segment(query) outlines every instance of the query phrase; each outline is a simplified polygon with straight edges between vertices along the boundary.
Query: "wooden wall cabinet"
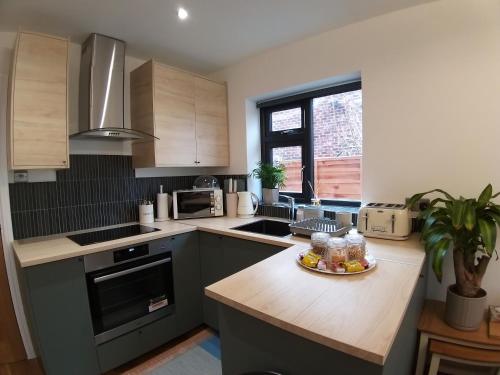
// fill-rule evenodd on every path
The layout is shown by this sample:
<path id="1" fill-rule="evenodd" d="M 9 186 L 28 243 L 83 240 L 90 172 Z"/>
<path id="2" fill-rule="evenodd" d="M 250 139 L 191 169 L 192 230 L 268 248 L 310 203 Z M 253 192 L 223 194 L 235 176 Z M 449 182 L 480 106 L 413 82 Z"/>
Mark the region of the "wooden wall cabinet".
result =
<path id="1" fill-rule="evenodd" d="M 56 169 L 69 167 L 68 123 L 67 99 L 68 95 L 68 61 L 69 41 L 62 38 L 27 32 L 20 32 L 17 38 L 10 80 L 10 87 L 8 132 L 10 140 L 9 145 L 9 163 L 11 169 Z"/>
<path id="2" fill-rule="evenodd" d="M 149 167 L 214 166 L 229 166 L 229 150 L 227 108 L 227 92 L 225 84 L 212 81 L 206 78 L 157 63 L 151 60 L 131 72 L 131 124 L 134 129 L 152 134 L 159 139 L 148 141 L 137 141 L 132 145 L 134 168 Z"/>

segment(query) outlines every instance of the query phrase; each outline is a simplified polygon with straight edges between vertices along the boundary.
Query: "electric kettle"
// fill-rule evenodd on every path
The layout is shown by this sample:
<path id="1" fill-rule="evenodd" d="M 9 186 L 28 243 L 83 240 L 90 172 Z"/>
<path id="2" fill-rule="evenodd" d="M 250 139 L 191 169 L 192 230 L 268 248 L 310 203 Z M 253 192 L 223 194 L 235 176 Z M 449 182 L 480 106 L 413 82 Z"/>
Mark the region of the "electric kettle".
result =
<path id="1" fill-rule="evenodd" d="M 254 216 L 257 211 L 259 204 L 257 195 L 251 192 L 237 192 L 238 196 L 238 202 L 237 213 L 238 217 L 243 218 L 250 218 Z"/>

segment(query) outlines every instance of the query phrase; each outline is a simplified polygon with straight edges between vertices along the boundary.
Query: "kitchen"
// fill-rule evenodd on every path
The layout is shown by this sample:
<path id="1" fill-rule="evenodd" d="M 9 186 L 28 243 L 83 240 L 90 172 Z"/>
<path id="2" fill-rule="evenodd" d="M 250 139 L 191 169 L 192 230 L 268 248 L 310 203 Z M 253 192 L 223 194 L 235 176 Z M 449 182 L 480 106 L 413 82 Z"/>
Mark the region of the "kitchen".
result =
<path id="1" fill-rule="evenodd" d="M 102 16 L 94 17 L 80 5 L 57 7 L 55 1 L 39 2 L 39 7 L 17 7 L 13 1 L 0 4 L 1 139 L 7 139 L 8 85 L 18 30 L 58 37 L 67 51 L 67 67 L 61 64 L 67 86 L 67 134 L 55 141 L 52 131 L 34 136 L 35 143 L 27 144 L 27 158 L 49 142 L 68 164 L 49 168 L 7 167 L 7 144 L 0 146 L 0 198 L 3 246 L 17 331 L 17 351 L 10 363 L 41 357 L 45 373 L 60 373 L 65 364 L 82 363 L 82 373 L 101 373 L 134 359 L 137 352 L 152 349 L 204 323 L 221 331 L 222 371 L 229 374 L 268 370 L 287 372 L 286 362 L 295 356 L 274 352 L 273 340 L 290 342 L 289 353 L 321 352 L 326 357 L 326 373 L 391 372 L 416 366 L 413 360 L 391 365 L 394 348 L 417 347 L 416 311 L 407 331 L 411 338 L 395 343 L 411 305 L 418 311 L 417 285 L 425 256 L 414 235 L 408 242 L 367 238 L 367 248 L 378 264 L 363 276 L 320 276 L 301 268 L 294 258 L 310 242 L 299 236 L 277 237 L 230 229 L 260 219 L 222 218 L 176 220 L 172 219 L 150 225 L 161 230 L 81 247 L 63 236 L 68 233 L 122 226 L 139 221 L 139 201 L 152 201 L 154 213 L 161 184 L 167 193 L 191 189 L 198 175 L 215 175 L 224 193 L 223 206 L 228 209 L 229 180 L 237 181 L 236 192 L 249 191 L 262 196 L 259 178 L 247 178 L 264 154 L 260 115 L 273 100 L 357 81 L 362 82 L 362 169 L 360 173 L 361 204 L 373 202 L 403 203 L 414 193 L 440 187 L 456 196 L 477 196 L 487 183 L 500 187 L 496 171 L 495 138 L 499 113 L 495 92 L 499 80 L 496 69 L 499 56 L 499 1 L 394 1 L 391 6 L 318 2 L 316 10 L 301 8 L 298 3 L 283 9 L 271 5 L 266 14 L 241 3 L 234 8 L 204 8 L 195 1 L 184 5 L 189 14 L 185 22 L 177 19 L 178 4 L 151 5 L 147 10 L 151 16 L 157 6 L 170 22 L 151 31 L 127 27 L 127 11 L 121 9 L 110 24 L 112 11 L 101 8 Z M 115 342 L 116 347 L 97 345 L 89 305 L 86 271 L 86 255 L 107 254 L 146 241 L 161 249 L 166 238 L 173 271 L 157 277 L 173 278 L 174 313 L 154 320 L 166 325 L 160 329 L 143 329 L 142 339 L 120 333 L 105 342 Z M 168 143 L 160 147 L 148 147 L 138 142 L 78 139 L 71 136 L 80 131 L 84 121 L 80 119 L 82 44 L 94 32 L 125 41 L 122 124 Z M 44 296 L 44 301 L 62 294 L 67 307 L 34 301 L 43 295 L 32 292 L 32 302 L 23 300 L 23 269 L 34 269 L 42 267 L 28 277 L 35 286 L 63 277 L 73 278 L 74 293 L 64 290 Z M 455 282 L 450 252 L 444 260 L 443 282 L 439 284 L 431 268 L 423 270 L 425 299 L 445 301 L 447 286 Z M 180 73 L 176 94 L 186 87 L 185 82 L 197 82 L 201 93 L 209 87 L 218 94 L 176 98 L 157 76 Z M 499 263 L 492 260 L 482 282 L 490 305 L 500 305 L 500 292 L 494 275 Z M 66 343 L 68 350 L 52 364 L 52 351 L 65 343 L 65 334 L 56 335 L 54 324 L 62 325 L 72 337 L 86 337 L 85 341 Z M 67 304 L 70 300 L 87 312 L 87 325 L 70 323 Z M 290 217 L 285 197 L 282 206 L 257 208 L 260 215 Z M 317 26 L 293 30 L 294 16 L 315 14 Z M 196 106 L 197 97 L 202 111 L 223 110 L 207 117 L 220 121 L 203 129 L 204 113 L 185 110 Z M 289 38 L 280 38 L 272 26 L 280 16 L 288 22 Z M 166 133 L 147 119 L 156 116 L 155 122 L 170 121 L 182 131 Z M 212 27 L 223 20 L 232 26 L 230 41 Z M 261 47 L 245 50 L 255 21 L 263 22 L 252 40 Z M 372 324 L 386 315 L 387 332 L 373 331 Z M 352 310 L 349 295 L 357 302 L 366 297 L 365 312 Z M 282 280 L 298 289 L 287 291 L 281 283 L 264 289 L 265 282 Z M 159 106 L 160 98 L 179 110 L 172 116 Z M 246 332 L 237 337 L 235 327 L 255 327 L 257 338 Z M 136 106 L 156 89 L 154 106 Z M 245 354 L 249 361 L 240 366 L 261 365 L 238 368 L 234 358 Z M 276 354 L 276 367 L 263 366 L 270 353 Z M 172 45 L 162 44 L 158 33 L 167 31 Z M 337 211 L 353 211 L 352 221 L 356 224 L 358 208 L 343 207 Z M 225 261 L 232 248 L 242 251 L 233 261 Z M 203 56 L 199 35 L 211 49 Z M 319 300 L 317 309 L 309 306 L 307 297 Z M 41 309 L 33 319 L 27 305 Z M 334 325 L 335 320 L 351 314 L 352 319 Z M 50 317 L 43 326 L 28 321 Z M 369 370 L 355 367 L 360 356 Z M 359 289 L 351 293 L 352 280 L 359 280 Z M 25 239 L 42 236 L 56 236 L 33 242 Z M 350 332 L 349 325 L 359 326 L 360 332 Z M 397 299 L 393 299 L 393 285 L 398 285 Z M 167 304 L 151 314 L 169 310 Z M 130 4 L 130 14 L 141 11 Z M 108 106 L 116 105 L 114 94 Z M 186 271 L 175 271 L 183 263 Z"/>

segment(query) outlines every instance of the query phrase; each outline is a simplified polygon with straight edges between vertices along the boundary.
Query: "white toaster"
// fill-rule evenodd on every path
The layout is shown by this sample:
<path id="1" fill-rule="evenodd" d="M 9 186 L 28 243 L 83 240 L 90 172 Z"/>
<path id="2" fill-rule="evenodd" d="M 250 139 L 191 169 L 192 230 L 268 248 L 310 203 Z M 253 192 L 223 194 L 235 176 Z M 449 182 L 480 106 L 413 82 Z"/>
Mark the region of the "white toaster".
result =
<path id="1" fill-rule="evenodd" d="M 375 203 L 369 203 L 360 209 L 358 216 L 357 231 L 368 237 L 382 238 L 386 239 L 401 240 L 406 240 L 411 232 L 411 220 L 408 208 L 401 204 Z"/>

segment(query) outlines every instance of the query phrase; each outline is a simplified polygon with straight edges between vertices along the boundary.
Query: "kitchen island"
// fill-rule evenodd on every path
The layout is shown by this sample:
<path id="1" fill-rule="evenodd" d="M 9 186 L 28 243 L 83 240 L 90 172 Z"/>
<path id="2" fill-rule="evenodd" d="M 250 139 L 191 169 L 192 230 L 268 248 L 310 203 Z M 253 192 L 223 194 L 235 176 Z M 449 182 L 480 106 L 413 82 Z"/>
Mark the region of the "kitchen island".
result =
<path id="1" fill-rule="evenodd" d="M 288 239 L 294 246 L 206 288 L 204 294 L 219 302 L 219 324 L 221 337 L 223 370 L 224 374 L 239 374 L 247 371 L 264 370 L 282 371 L 286 374 L 410 374 L 413 370 L 417 341 L 417 321 L 423 305 L 425 290 L 425 254 L 414 235 L 409 241 L 395 241 L 367 239 L 367 249 L 377 260 L 377 267 L 369 272 L 356 275 L 323 275 L 304 269 L 297 264 L 295 258 L 300 251 L 308 247 L 307 241 L 295 237 Z M 217 223 L 214 219 L 210 224 L 200 222 L 197 227 L 217 231 Z"/>

